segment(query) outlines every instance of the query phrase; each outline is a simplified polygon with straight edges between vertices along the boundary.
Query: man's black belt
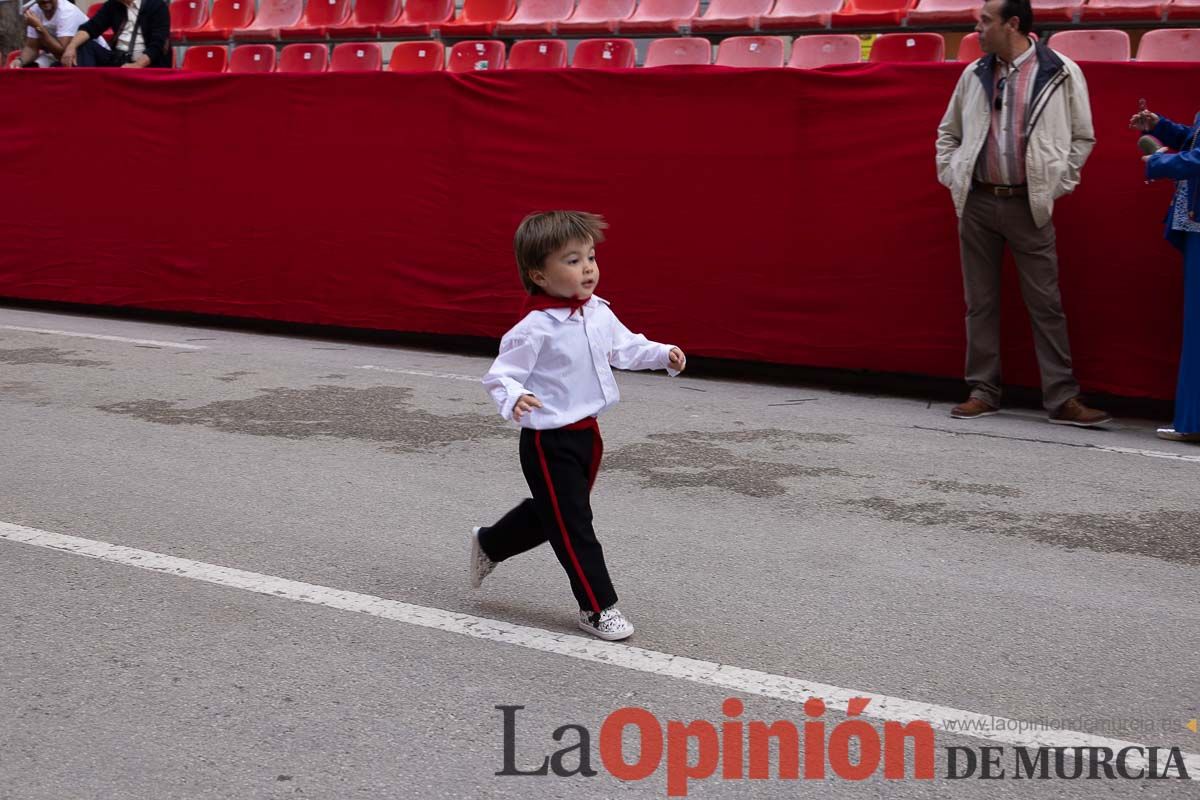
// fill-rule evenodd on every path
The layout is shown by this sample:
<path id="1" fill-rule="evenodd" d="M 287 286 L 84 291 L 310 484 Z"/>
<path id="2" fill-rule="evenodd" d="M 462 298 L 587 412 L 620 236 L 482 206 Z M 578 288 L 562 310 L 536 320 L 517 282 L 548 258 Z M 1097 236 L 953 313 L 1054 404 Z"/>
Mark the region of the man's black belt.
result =
<path id="1" fill-rule="evenodd" d="M 980 181 L 973 181 L 972 185 L 974 189 L 988 193 L 998 197 L 1004 197 L 1023 196 L 1027 195 L 1027 184 L 1013 185 L 1005 185 L 993 184 Z"/>

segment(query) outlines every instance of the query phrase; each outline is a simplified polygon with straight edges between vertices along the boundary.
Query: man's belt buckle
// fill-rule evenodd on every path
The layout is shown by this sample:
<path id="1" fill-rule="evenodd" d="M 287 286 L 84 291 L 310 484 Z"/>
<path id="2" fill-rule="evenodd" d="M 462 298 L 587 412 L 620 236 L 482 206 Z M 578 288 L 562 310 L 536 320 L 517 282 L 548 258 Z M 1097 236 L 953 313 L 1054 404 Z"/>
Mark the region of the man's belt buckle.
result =
<path id="1" fill-rule="evenodd" d="M 999 197 L 1011 197 L 1017 194 L 1017 187 L 1002 185 L 994 185 L 993 190 L 994 194 Z"/>

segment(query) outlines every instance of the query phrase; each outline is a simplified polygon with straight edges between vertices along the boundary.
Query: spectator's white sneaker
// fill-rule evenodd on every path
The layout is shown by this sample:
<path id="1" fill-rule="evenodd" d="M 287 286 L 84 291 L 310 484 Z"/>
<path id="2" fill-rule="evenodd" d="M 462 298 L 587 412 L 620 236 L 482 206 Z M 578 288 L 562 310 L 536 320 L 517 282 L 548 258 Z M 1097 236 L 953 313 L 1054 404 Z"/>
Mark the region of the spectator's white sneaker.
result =
<path id="1" fill-rule="evenodd" d="M 598 613 L 580 610 L 579 615 L 579 627 L 597 637 L 609 641 L 615 641 L 625 639 L 634 634 L 634 627 L 624 616 L 620 610 L 613 606 Z"/>
<path id="2" fill-rule="evenodd" d="M 496 563 L 489 558 L 483 550 L 479 542 L 479 534 L 481 527 L 477 526 L 472 529 L 470 540 L 470 586 L 475 589 L 481 588 L 482 580 L 495 569 Z"/>

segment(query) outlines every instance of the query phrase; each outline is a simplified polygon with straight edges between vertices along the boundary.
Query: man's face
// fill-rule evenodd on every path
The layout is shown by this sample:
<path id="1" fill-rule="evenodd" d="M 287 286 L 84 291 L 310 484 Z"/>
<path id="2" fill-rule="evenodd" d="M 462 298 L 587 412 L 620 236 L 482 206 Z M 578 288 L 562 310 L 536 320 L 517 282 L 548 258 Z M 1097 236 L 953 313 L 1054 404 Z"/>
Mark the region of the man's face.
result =
<path id="1" fill-rule="evenodd" d="M 45 19 L 52 19 L 57 9 L 57 0 L 37 0 L 37 4 Z"/>
<path id="2" fill-rule="evenodd" d="M 1002 12 L 1003 0 L 987 0 L 982 8 L 979 20 L 976 26 L 982 51 L 989 54 L 998 52 L 1003 49 L 1010 36 L 1018 30 L 1018 19 L 1013 17 L 1006 20 L 1002 19 Z"/>

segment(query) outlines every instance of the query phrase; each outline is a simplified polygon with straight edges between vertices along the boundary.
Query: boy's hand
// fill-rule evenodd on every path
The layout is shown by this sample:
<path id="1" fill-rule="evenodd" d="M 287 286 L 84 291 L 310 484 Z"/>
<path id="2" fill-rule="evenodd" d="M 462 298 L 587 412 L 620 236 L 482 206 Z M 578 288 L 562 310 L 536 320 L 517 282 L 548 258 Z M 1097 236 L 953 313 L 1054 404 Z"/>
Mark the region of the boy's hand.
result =
<path id="1" fill-rule="evenodd" d="M 677 372 L 681 372 L 685 369 L 686 358 L 683 352 L 677 347 L 672 347 L 669 353 L 669 365 L 671 369 Z"/>
<path id="2" fill-rule="evenodd" d="M 536 408 L 542 408 L 543 404 L 533 394 L 525 394 L 520 397 L 514 406 L 512 413 L 512 418 L 515 422 L 519 422 L 522 416 Z"/>

